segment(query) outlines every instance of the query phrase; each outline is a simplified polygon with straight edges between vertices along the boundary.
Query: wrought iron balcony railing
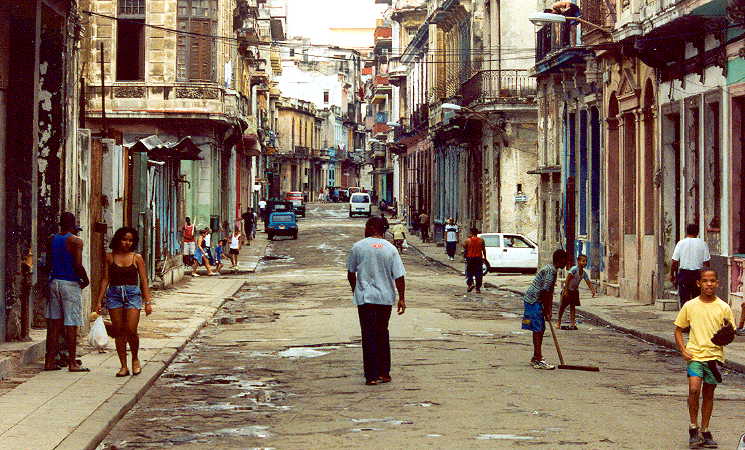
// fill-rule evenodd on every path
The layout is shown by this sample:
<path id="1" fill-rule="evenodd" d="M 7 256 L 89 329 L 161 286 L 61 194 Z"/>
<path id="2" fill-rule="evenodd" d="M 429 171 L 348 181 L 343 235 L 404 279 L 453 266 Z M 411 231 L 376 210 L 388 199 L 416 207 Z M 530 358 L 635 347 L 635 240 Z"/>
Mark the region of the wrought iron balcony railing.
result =
<path id="1" fill-rule="evenodd" d="M 470 105 L 480 103 L 509 103 L 536 96 L 536 79 L 529 76 L 527 69 L 510 69 L 508 70 L 485 70 L 476 72 L 461 88 L 461 93 L 464 105 Z"/>

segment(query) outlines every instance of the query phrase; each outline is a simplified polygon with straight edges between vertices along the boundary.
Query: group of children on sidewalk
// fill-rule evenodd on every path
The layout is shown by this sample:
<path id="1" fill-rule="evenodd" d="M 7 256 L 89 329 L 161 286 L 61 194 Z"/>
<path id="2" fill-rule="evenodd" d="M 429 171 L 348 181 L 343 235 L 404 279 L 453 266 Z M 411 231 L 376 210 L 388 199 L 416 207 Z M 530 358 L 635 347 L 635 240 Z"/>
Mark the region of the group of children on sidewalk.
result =
<path id="1" fill-rule="evenodd" d="M 735 337 L 734 316 L 731 307 L 715 295 L 719 284 L 717 272 L 708 268 L 700 271 L 697 283 L 701 292 L 700 296 L 685 303 L 675 319 L 675 341 L 686 366 L 689 387 L 688 404 L 690 423 L 688 436 L 690 448 L 715 448 L 719 446 L 708 429 L 713 407 L 715 387 L 722 381 L 719 365 L 724 362 L 724 347 Z M 521 328 L 532 332 L 533 354 L 530 362 L 533 368 L 550 370 L 556 367 L 543 359 L 542 344 L 545 331 L 545 321 L 552 319 L 554 287 L 556 283 L 558 270 L 565 267 L 568 256 L 564 250 L 556 250 L 553 255 L 552 262 L 539 270 L 524 296 L 524 313 Z M 562 329 L 577 330 L 575 308 L 580 305 L 578 287 L 585 280 L 594 297 L 596 292 L 584 269 L 587 263 L 587 257 L 581 254 L 577 259 L 577 265 L 571 268 L 564 283 L 557 323 Z M 561 318 L 566 308 L 570 309 L 571 326 L 565 327 L 561 326 Z M 704 397 L 701 403 L 701 421 L 698 420 L 700 397 Z M 688 329 L 688 342 L 684 340 L 683 334 Z"/>

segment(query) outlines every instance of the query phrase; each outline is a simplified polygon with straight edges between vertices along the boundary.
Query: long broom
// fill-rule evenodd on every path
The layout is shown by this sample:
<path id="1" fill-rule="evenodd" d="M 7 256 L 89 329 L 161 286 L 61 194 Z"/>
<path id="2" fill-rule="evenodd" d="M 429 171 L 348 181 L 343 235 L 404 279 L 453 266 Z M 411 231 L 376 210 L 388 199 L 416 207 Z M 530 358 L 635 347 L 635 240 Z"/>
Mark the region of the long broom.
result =
<path id="1" fill-rule="evenodd" d="M 551 330 L 553 341 L 559 357 L 560 362 L 559 369 L 574 370 L 587 371 L 598 372 L 600 371 L 599 367 L 591 366 L 566 365 L 558 342 L 553 324 L 551 320 L 548 320 Z"/>

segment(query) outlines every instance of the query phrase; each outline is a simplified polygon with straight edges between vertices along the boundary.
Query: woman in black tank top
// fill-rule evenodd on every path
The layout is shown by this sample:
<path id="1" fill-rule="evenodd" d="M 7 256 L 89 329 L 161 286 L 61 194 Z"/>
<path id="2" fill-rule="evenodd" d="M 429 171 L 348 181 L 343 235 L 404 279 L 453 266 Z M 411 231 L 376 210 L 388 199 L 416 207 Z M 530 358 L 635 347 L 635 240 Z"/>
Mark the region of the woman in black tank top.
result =
<path id="1" fill-rule="evenodd" d="M 104 299 L 111 319 L 116 348 L 121 364 L 120 370 L 116 373 L 117 377 L 129 376 L 130 372 L 127 363 L 127 343 L 132 354 L 132 375 L 139 375 L 141 371 L 141 365 L 138 358 L 139 338 L 137 330 L 139 321 L 140 309 L 144 308 L 146 315 L 152 314 L 151 295 L 143 258 L 135 251 L 138 240 L 138 234 L 136 230 L 130 227 L 123 227 L 116 231 L 110 245 L 112 252 L 107 254 L 99 293 L 93 308 L 100 313 Z"/>

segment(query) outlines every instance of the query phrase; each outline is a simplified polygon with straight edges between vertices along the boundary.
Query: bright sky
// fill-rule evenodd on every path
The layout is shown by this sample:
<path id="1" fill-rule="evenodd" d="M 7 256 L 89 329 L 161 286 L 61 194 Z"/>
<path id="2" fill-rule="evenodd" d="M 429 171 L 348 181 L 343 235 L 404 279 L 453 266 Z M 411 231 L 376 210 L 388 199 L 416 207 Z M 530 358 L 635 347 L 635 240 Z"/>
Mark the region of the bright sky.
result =
<path id="1" fill-rule="evenodd" d="M 288 0 L 288 37 L 301 36 L 309 37 L 314 44 L 328 44 L 343 45 L 338 42 L 331 42 L 329 28 L 348 27 L 367 27 L 372 29 L 375 25 L 375 21 L 388 6 L 383 4 L 375 4 L 373 0 Z"/>

